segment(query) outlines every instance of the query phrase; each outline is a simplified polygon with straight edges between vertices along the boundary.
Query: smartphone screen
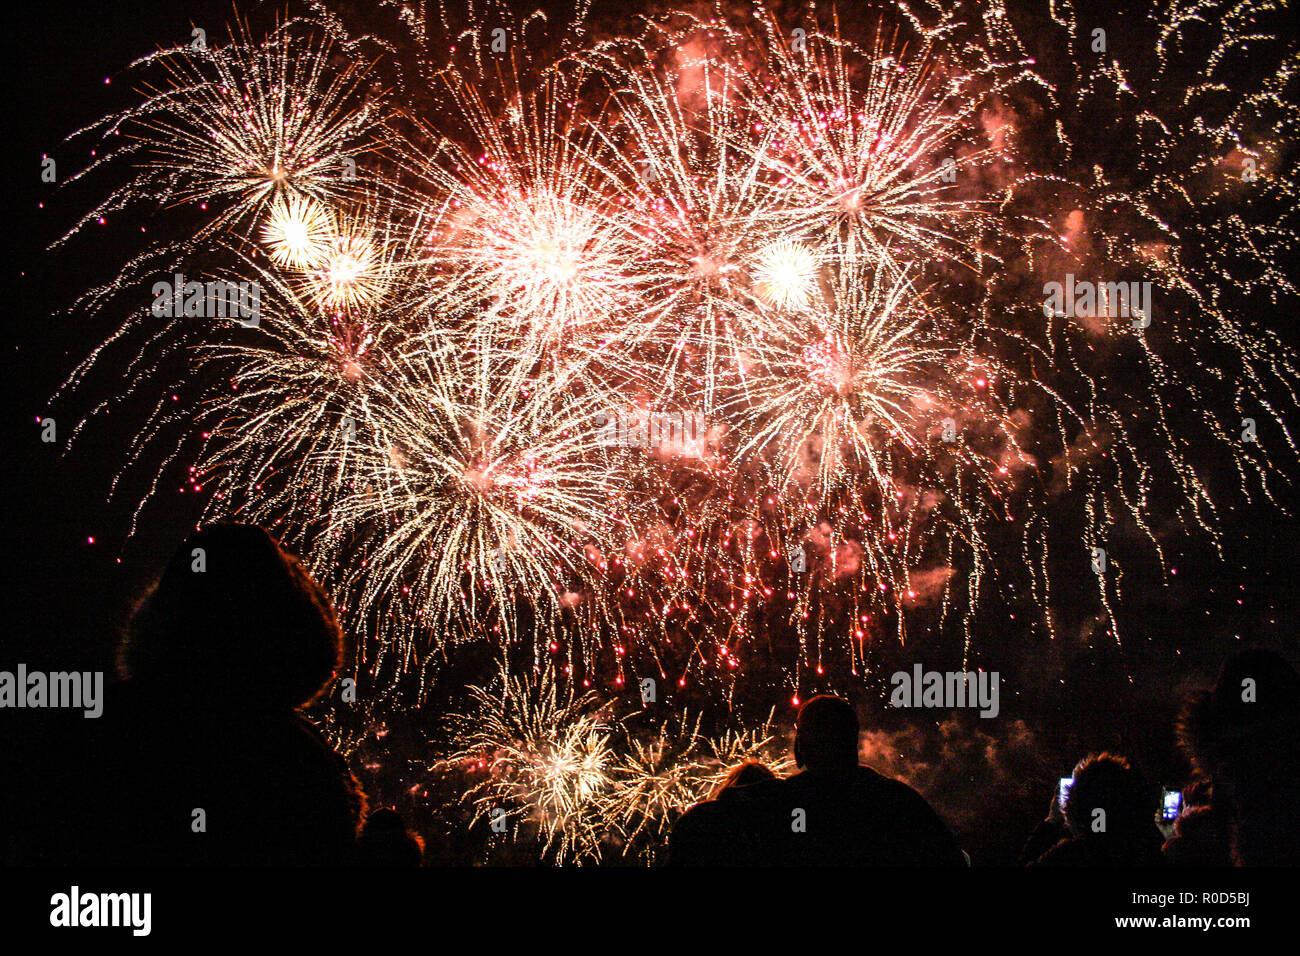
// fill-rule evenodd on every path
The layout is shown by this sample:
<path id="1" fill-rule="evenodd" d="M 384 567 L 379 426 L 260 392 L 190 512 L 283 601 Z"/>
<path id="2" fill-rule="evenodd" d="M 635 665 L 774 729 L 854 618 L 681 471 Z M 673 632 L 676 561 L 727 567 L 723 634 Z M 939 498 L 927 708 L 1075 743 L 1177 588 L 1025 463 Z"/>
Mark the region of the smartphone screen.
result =
<path id="1" fill-rule="evenodd" d="M 1166 790 L 1163 792 L 1162 809 L 1162 818 L 1166 821 L 1176 820 L 1180 813 L 1182 804 L 1182 796 L 1180 791 L 1174 790 Z"/>

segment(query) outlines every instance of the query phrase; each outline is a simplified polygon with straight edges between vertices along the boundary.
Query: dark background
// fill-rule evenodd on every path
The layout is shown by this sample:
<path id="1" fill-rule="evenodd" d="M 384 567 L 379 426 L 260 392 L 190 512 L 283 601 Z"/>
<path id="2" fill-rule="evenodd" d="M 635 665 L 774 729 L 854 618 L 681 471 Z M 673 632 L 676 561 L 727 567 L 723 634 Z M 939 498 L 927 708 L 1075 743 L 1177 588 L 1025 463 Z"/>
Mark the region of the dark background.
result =
<path id="1" fill-rule="evenodd" d="M 130 440 L 156 396 L 146 395 L 98 420 L 65 455 L 63 443 L 43 444 L 37 419 L 53 414 L 62 440 L 89 408 L 70 402 L 51 409 L 46 402 L 77 363 L 116 326 L 112 314 L 93 319 L 61 313 L 84 288 L 107 277 L 141 223 L 115 218 L 54 253 L 44 249 L 99 197 L 94 187 L 56 188 L 39 180 L 42 154 L 56 157 L 61 181 L 85 164 L 91 140 L 65 145 L 67 133 L 130 101 L 130 84 L 119 81 L 121 69 L 134 58 L 189 37 L 192 22 L 219 38 L 233 9 L 227 2 L 50 2 L 9 9 L 7 27 L 5 144 L 8 254 L 2 261 L 6 292 L 0 312 L 6 397 L 3 405 L 4 539 L 0 545 L 7 607 L 0 637 L 0 669 L 112 670 L 114 646 L 134 601 L 198 517 L 200 504 L 182 492 L 184 461 L 163 477 L 160 492 L 128 535 L 140 488 L 131 482 L 111 501 L 107 493 Z M 1260 502 L 1224 513 L 1226 559 L 1220 562 L 1207 541 L 1177 541 L 1179 576 L 1170 586 L 1126 606 L 1124 647 L 1068 632 L 1051 645 L 985 621 L 975 635 L 983 667 L 1021 674 L 1024 695 L 1004 687 L 1002 722 L 1021 721 L 1028 734 L 1018 755 L 1005 722 L 993 735 L 998 745 L 984 755 L 1017 783 L 1004 804 L 967 817 L 968 801 L 948 790 L 961 782 L 932 769 L 945 758 L 970 763 L 961 773 L 973 782 L 980 771 L 978 754 L 953 755 L 936 741 L 934 723 L 916 729 L 881 720 L 882 740 L 912 747 L 914 752 L 880 756 L 889 769 L 909 775 L 957 824 L 978 858 L 1002 862 L 1045 808 L 1056 780 L 1087 750 L 1113 746 L 1132 754 L 1153 777 L 1174 784 L 1187 770 L 1173 748 L 1172 719 L 1183 694 L 1208 683 L 1225 654 L 1250 642 L 1275 647 L 1295 660 L 1295 635 L 1300 616 L 1295 570 L 1296 513 Z M 59 756 L 45 751 L 46 722 L 75 718 L 10 712 L 0 717 L 0 733 L 15 779 L 34 779 L 21 768 Z M 1294 314 L 1269 314 L 1252 317 L 1297 344 Z M 397 803 L 405 781 L 370 780 L 367 785 Z M 597 17 L 617 18 L 624 5 L 596 3 Z M 1124 19 L 1118 5 L 1098 5 L 1096 15 Z M 1067 597 L 1074 585 L 1085 600 L 1084 581 L 1057 583 Z M 789 719 L 788 698 L 772 699 Z M 983 727 L 975 725 L 968 737 L 978 745 Z M 1279 504 L 1295 505 L 1293 489 Z"/>

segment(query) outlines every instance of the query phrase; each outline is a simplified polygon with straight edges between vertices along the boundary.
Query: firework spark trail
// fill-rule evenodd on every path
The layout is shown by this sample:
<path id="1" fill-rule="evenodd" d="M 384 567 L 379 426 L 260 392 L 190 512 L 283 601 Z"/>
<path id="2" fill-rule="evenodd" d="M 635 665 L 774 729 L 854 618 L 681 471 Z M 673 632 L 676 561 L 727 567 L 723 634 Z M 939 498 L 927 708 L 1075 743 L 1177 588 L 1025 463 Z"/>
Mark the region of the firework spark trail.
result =
<path id="1" fill-rule="evenodd" d="M 677 817 L 695 803 L 710 798 L 737 765 L 757 760 L 781 776 L 795 768 L 774 734 L 771 714 L 757 728 L 708 736 L 700 731 L 700 716 L 673 712 L 655 722 L 643 711 L 615 721 L 595 693 L 576 694 L 570 681 L 551 664 L 528 676 L 516 676 L 502 663 L 493 684 L 468 688 L 469 707 L 447 718 L 447 755 L 429 766 L 434 772 L 449 770 L 465 774 L 470 783 L 460 798 L 474 808 L 474 819 L 496 824 L 493 834 L 506 833 L 511 840 L 537 838 L 555 863 L 599 861 L 615 844 L 623 857 L 632 858 L 636 849 L 658 844 Z"/>
<path id="2" fill-rule="evenodd" d="M 613 728 L 598 710 L 596 694 L 576 695 L 561 686 L 554 671 L 548 668 L 537 680 L 514 677 L 503 666 L 494 685 L 469 687 L 470 710 L 449 717 L 454 750 L 440 765 L 464 768 L 484 775 L 465 792 L 463 799 L 475 807 L 475 820 L 504 821 L 517 839 L 526 820 L 544 840 L 543 853 L 553 853 L 556 862 L 600 858 L 605 829 L 601 824 L 600 797 L 608 788 Z"/>
<path id="3" fill-rule="evenodd" d="M 590 373 L 592 355 L 599 353 L 606 364 L 616 363 L 619 351 L 611 344 L 638 327 L 619 320 L 635 302 L 635 281 L 626 270 L 638 253 L 632 223 L 615 204 L 616 186 L 601 174 L 589 125 L 598 118 L 576 114 L 569 84 L 551 73 L 538 80 L 539 88 L 529 90 L 512 58 L 510 70 L 469 76 L 455 67 L 438 74 L 465 132 L 464 142 L 427 130 L 410 163 L 425 193 L 434 196 L 446 214 L 426 238 L 425 263 L 430 269 L 428 298 L 462 314 L 477 337 L 534 358 L 547 357 L 563 387 L 566 366 L 573 360 Z"/>
<path id="4" fill-rule="evenodd" d="M 1102 315 L 1079 323 L 1052 321 L 1038 331 L 989 312 L 981 332 L 1023 347 L 998 351 L 1018 367 L 1018 377 L 1049 383 L 1062 400 L 1038 414 L 1039 426 L 1060 436 L 1050 486 L 1086 487 L 1087 548 L 1101 547 L 1128 523 L 1141 530 L 1163 574 L 1169 569 L 1165 546 L 1152 526 L 1152 497 L 1161 485 L 1176 489 L 1167 500 L 1181 526 L 1198 528 L 1222 555 L 1220 513 L 1233 499 L 1211 492 L 1210 463 L 1224 459 L 1239 478 L 1235 493 L 1248 502 L 1258 495 L 1277 505 L 1274 490 L 1289 478 L 1297 447 L 1287 420 L 1296 408 L 1296 359 L 1275 334 L 1246 317 L 1296 295 L 1293 279 L 1283 264 L 1295 260 L 1296 184 L 1279 169 L 1278 144 L 1294 138 L 1300 111 L 1282 88 L 1300 63 L 1281 5 L 1265 3 L 1169 3 L 1141 27 L 1156 51 L 1155 68 L 1091 50 L 1094 34 L 1081 26 L 1072 3 L 1052 7 L 1068 53 L 1050 70 L 1057 139 L 1074 176 L 1027 176 L 1013 188 L 1010 204 L 1037 204 L 1061 235 L 1062 249 L 1029 251 L 1031 269 L 1052 279 L 1092 270 L 1095 280 L 1149 281 L 1157 292 L 1152 326 L 1135 329 Z M 1118 575 L 1097 576 L 1099 596 L 1117 638 Z M 1274 433 L 1270 441 L 1242 441 L 1242 424 L 1256 418 Z M 1108 136 L 1099 138 L 1087 117 L 1112 116 Z M 1040 182 L 1050 185 L 1055 202 L 1044 204 Z M 1036 577 L 1039 594 L 1050 584 L 1046 571 Z M 1176 413 L 1179 406 L 1200 410 L 1194 418 Z M 1267 63 L 1254 79 L 1250 62 Z M 1274 40 L 1265 24 L 1278 22 Z"/>
<path id="5" fill-rule="evenodd" d="M 617 123 L 595 128 L 613 161 L 597 167 L 617 182 L 637 184 L 624 192 L 627 215 L 638 224 L 635 237 L 640 246 L 631 266 L 638 276 L 638 336 L 633 342 L 646 368 L 660 370 L 650 382 L 643 373 L 633 383 L 655 395 L 695 401 L 706 415 L 712 413 L 718 381 L 735 376 L 742 344 L 734 323 L 753 306 L 753 280 L 746 260 L 756 252 L 756 225 L 764 211 L 758 200 L 758 163 L 727 147 L 748 122 L 748 113 L 737 94 L 739 83 L 725 59 L 693 55 L 694 44 L 676 46 L 673 37 L 655 35 L 655 42 L 676 50 L 677 62 L 663 72 L 643 61 L 647 43 L 606 43 L 582 58 L 600 75 L 617 107 L 612 113 Z"/>
<path id="6" fill-rule="evenodd" d="M 166 77 L 159 86 L 146 85 L 147 98 L 140 105 L 74 133 L 72 137 L 97 134 L 113 146 L 72 181 L 108 163 L 134 162 L 140 170 L 130 183 L 82 218 L 61 241 L 100 217 L 146 202 L 162 206 L 186 204 L 215 207 L 213 216 L 194 234 L 197 241 L 212 232 L 250 227 L 277 196 L 309 197 L 323 203 L 346 198 L 360 181 L 354 174 L 359 156 L 384 146 L 382 102 L 360 92 L 367 65 L 355 61 L 340 72 L 332 68 L 332 45 L 296 36 L 290 22 L 264 41 L 255 42 L 241 23 L 226 46 L 199 49 L 193 45 L 160 51 L 132 64 L 132 69 L 159 67 Z M 117 138 L 126 133 L 126 146 L 117 146 Z"/>
<path id="7" fill-rule="evenodd" d="M 262 41 L 253 41 L 244 22 L 237 22 L 228 45 L 199 48 L 195 45 L 162 50 L 131 64 L 129 71 L 160 71 L 163 79 L 145 84 L 143 102 L 72 134 L 71 139 L 99 136 L 92 163 L 68 182 L 86 179 L 98 171 L 131 164 L 134 174 L 53 244 L 56 248 L 115 213 L 148 208 L 171 211 L 183 206 L 199 213 L 199 223 L 175 238 L 159 241 L 130 259 L 112 279 L 79 296 L 72 310 L 94 315 L 126 302 L 133 316 L 71 373 L 58 395 L 82 388 L 94 367 L 118 358 L 121 347 L 137 350 L 123 361 L 128 390 L 97 405 L 91 416 L 106 412 L 128 394 L 183 388 L 161 377 L 188 349 L 205 356 L 228 336 L 208 322 L 172 321 L 161 327 L 147 308 L 140 309 L 140 290 L 162 276 L 196 278 L 217 269 L 223 279 L 267 278 L 238 240 L 250 240 L 259 227 L 274 240 L 275 220 L 290 211 L 313 214 L 316 237 L 332 217 L 332 203 L 356 195 L 367 179 L 352 175 L 358 158 L 385 145 L 379 100 L 359 92 L 367 69 L 357 61 L 337 70 L 331 44 L 297 35 L 301 22 L 288 20 Z M 113 482 L 116 489 L 132 462 L 161 459 L 162 463 L 141 505 L 158 490 L 158 478 L 167 467 L 194 449 L 210 447 L 212 421 L 202 408 L 195 416 L 180 412 L 163 397 L 131 444 L 131 453 Z M 200 426 L 178 442 L 170 432 L 179 419 Z M 267 461 L 248 460 L 243 471 L 251 477 L 266 473 Z M 201 475 L 209 468 L 202 451 L 190 475 Z M 212 400 L 210 390 L 199 394 L 200 403 Z M 283 242 L 272 241 L 272 248 L 284 252 Z"/>
<path id="8" fill-rule="evenodd" d="M 252 278 L 260 289 L 257 320 L 247 329 L 232 321 L 215 337 L 211 319 L 177 317 L 168 321 L 162 340 L 173 337 L 185 342 L 201 393 L 191 420 L 204 448 L 187 481 L 195 493 L 208 489 L 204 512 L 205 520 L 239 519 L 276 527 L 282 536 L 303 549 L 315 572 L 327 577 L 331 563 L 324 547 L 317 552 L 310 547 L 314 534 L 324 527 L 326 542 L 339 536 L 332 505 L 353 477 L 355 452 L 371 418 L 377 382 L 393 355 L 409 347 L 410 327 L 427 329 L 428 320 L 396 295 L 416 256 L 409 242 L 419 221 L 385 195 L 362 206 L 315 212 L 320 259 L 277 266 L 275 236 L 263 236 L 272 252 L 270 264 L 257 249 L 237 244 L 225 251 L 241 280 Z M 322 271 L 332 256 L 338 230 L 363 242 L 371 251 L 366 269 L 345 280 Z M 166 434 L 151 425 L 135 439 L 141 451 Z M 434 339 L 427 331 L 419 337 L 419 347 L 427 350 Z M 277 221 L 277 211 L 295 208 L 287 202 L 268 216 L 268 228 Z M 307 514 L 318 516 L 307 523 L 295 520 Z"/>
<path id="9" fill-rule="evenodd" d="M 970 353 L 917 295 L 906 277 L 890 283 L 883 263 L 872 279 L 849 273 L 812 316 L 780 317 L 767 323 L 765 356 L 727 410 L 736 430 L 735 461 L 767 469 L 788 538 L 825 536 L 826 525 L 832 529 L 825 557 L 833 563 L 839 555 L 838 543 L 856 539 L 865 550 L 858 584 L 873 580 L 900 612 L 914 593 L 907 581 L 927 559 L 912 531 L 919 515 L 950 528 L 953 537 L 970 547 L 963 563 L 976 581 L 986 558 L 980 543 L 979 527 L 999 517 L 1005 485 L 1030 462 L 1017 444 L 1014 427 L 993 394 L 991 365 Z M 844 576 L 845 568 L 832 568 L 832 576 Z M 897 615 L 901 638 L 904 615 Z M 965 437 L 958 439 L 958 417 Z"/>
<path id="10" fill-rule="evenodd" d="M 1271 51 L 1280 69 L 1234 96 L 1233 64 L 1268 40 L 1248 25 L 1280 7 L 1260 2 L 1174 4 L 1149 23 L 1159 56 L 1141 85 L 1115 55 L 1088 60 L 1072 7 L 1058 3 L 1043 26 L 1072 56 L 1035 65 L 1004 9 L 914 5 L 883 14 L 859 43 L 814 9 L 798 36 L 759 6 L 755 16 L 664 14 L 634 36 L 588 41 L 580 21 L 535 57 L 522 41 L 547 25 L 505 20 L 505 51 L 492 50 L 493 4 L 454 26 L 449 11 L 381 5 L 393 35 L 359 34 L 354 10 L 317 4 L 318 21 L 288 20 L 258 42 L 242 26 L 227 47 L 165 50 L 138 65 L 163 73 L 139 105 L 84 131 L 127 139 L 90 169 L 145 163 L 70 232 L 147 201 L 204 213 L 187 234 L 157 241 L 76 304 L 91 313 L 128 304 L 133 317 L 75 370 L 61 394 L 91 387 L 94 369 L 126 352 L 127 392 L 160 394 L 131 457 L 171 467 L 199 445 L 189 485 L 211 494 L 205 514 L 273 524 L 334 588 L 364 646 L 356 664 L 414 670 L 465 637 L 522 643 L 615 678 L 714 679 L 725 694 L 770 629 L 797 634 L 797 658 L 784 663 L 792 692 L 827 663 L 864 670 L 866 645 L 926 607 L 960 611 L 965 648 L 988 586 L 996 547 L 1016 551 L 1049 635 L 1053 568 L 1109 545 L 1115 573 L 1098 576 L 1098 600 L 1115 640 L 1125 568 L 1147 557 L 1114 541 L 1132 531 L 1163 570 L 1166 514 L 1222 543 L 1217 521 L 1230 496 L 1211 493 L 1205 471 L 1227 459 L 1245 498 L 1274 495 L 1299 453 L 1286 419 L 1297 407 L 1293 354 L 1241 317 L 1257 302 L 1292 303 L 1297 290 L 1279 262 L 1295 250 L 1296 186 L 1279 163 L 1300 115 L 1286 92 L 1298 62 L 1294 43 Z M 140 314 L 139 285 L 179 267 L 262 283 L 266 319 L 256 331 L 175 321 L 159 328 Z M 1036 287 L 1069 273 L 1156 286 L 1154 323 L 1045 314 Z M 703 413 L 706 433 L 689 445 L 611 449 L 598 422 L 690 411 Z M 1213 20 L 1218 33 L 1193 84 L 1181 83 L 1191 31 Z M 1120 127 L 1111 145 L 1092 142 L 1083 123 L 1101 107 Z M 1067 507 L 1082 519 L 1078 541 L 1054 540 L 1051 515 Z M 405 111 L 389 115 L 367 80 L 385 74 Z M 201 373 L 184 386 L 158 388 L 182 355 Z M 1236 420 L 1257 414 L 1268 442 L 1241 443 Z M 455 50 L 422 48 L 436 25 Z M 1190 421 L 1167 407 L 1176 399 L 1196 406 Z M 188 421 L 203 437 L 167 442 Z M 91 417 L 116 407 L 120 394 L 96 403 Z M 341 172 L 359 156 L 356 182 Z"/>
<path id="11" fill-rule="evenodd" d="M 740 72 L 751 128 L 729 145 L 754 159 L 761 169 L 759 202 L 768 212 L 758 221 L 769 236 L 803 239 L 825 247 L 824 254 L 843 261 L 863 257 L 899 268 L 916 261 L 947 258 L 975 268 L 987 251 L 978 243 L 981 232 L 1007 228 L 1006 217 L 993 216 L 994 197 L 971 198 L 957 183 L 972 180 L 1002 149 L 979 138 L 978 115 L 1000 91 L 1026 82 L 1030 75 L 1023 60 L 1002 62 L 980 46 L 978 61 L 963 68 L 942 60 L 935 29 L 918 31 L 908 42 L 878 26 L 873 47 L 867 51 L 841 37 L 837 15 L 829 33 L 803 31 L 792 35 L 771 15 L 763 15 L 746 35 L 729 38 L 740 48 L 759 50 L 760 63 Z"/>
<path id="12" fill-rule="evenodd" d="M 795 771 L 794 760 L 783 752 L 778 754 L 772 727 L 772 713 L 757 728 L 710 737 L 700 732 L 700 717 L 674 713 L 648 735 L 628 729 L 626 744 L 611 763 L 609 788 L 604 792 L 603 811 L 610 832 L 617 832 L 628 844 L 651 839 L 661 843 L 673 821 L 693 805 L 712 797 L 736 767 L 749 762 L 758 762 L 780 777 Z"/>
<path id="13" fill-rule="evenodd" d="M 352 573 L 349 590 L 360 605 L 387 608 L 440 640 L 489 633 L 504 641 L 515 636 L 514 606 L 522 600 L 531 608 L 536 641 L 544 643 L 558 618 L 571 614 L 585 592 L 599 587 L 587 556 L 590 549 L 610 550 L 629 532 L 636 513 L 623 472 L 601 442 L 596 423 L 601 405 L 552 393 L 536 396 L 530 388 L 504 389 L 493 365 L 502 359 L 490 353 L 467 356 L 420 351 L 395 364 L 390 380 L 396 382 L 373 407 L 373 436 L 359 443 L 353 481 L 333 509 L 339 522 L 368 529 L 366 564 Z"/>

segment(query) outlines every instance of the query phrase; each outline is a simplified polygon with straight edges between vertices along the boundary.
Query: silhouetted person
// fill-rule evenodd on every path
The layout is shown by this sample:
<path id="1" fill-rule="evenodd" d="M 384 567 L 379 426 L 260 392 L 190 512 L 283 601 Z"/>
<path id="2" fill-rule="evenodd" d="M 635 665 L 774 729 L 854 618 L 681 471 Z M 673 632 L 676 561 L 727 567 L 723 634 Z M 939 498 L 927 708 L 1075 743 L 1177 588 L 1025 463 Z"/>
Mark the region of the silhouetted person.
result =
<path id="1" fill-rule="evenodd" d="M 743 763 L 732 769 L 722 783 L 716 788 L 713 796 L 715 800 L 729 790 L 769 780 L 777 779 L 775 774 L 759 761 L 751 760 Z"/>
<path id="2" fill-rule="evenodd" d="M 853 707 L 841 698 L 820 695 L 805 703 L 798 716 L 793 754 L 801 771 L 786 779 L 757 784 L 751 790 L 761 813 L 757 838 L 763 863 L 783 865 L 908 866 L 965 866 L 965 858 L 952 835 L 928 803 L 912 788 L 858 764 L 859 723 Z"/>
<path id="3" fill-rule="evenodd" d="M 1200 777 L 1183 789 L 1183 808 L 1173 825 L 1173 833 L 1167 838 L 1162 851 L 1167 861 L 1177 866 L 1212 867 L 1231 866 L 1231 834 L 1229 822 L 1212 804 L 1212 788 L 1208 779 Z"/>
<path id="4" fill-rule="evenodd" d="M 119 659 L 124 680 L 107 698 L 103 717 L 93 722 L 89 757 L 64 813 L 72 840 L 66 854 L 78 862 L 113 864 L 321 864 L 352 861 L 363 798 L 344 762 L 298 710 L 320 693 L 340 663 L 341 633 L 326 593 L 265 531 L 251 525 L 207 525 L 184 542 L 135 614 Z"/>
<path id="5" fill-rule="evenodd" d="M 1194 694 L 1185 708 L 1179 724 L 1179 740 L 1196 769 L 1211 780 L 1212 822 L 1227 829 L 1232 863 L 1243 866 L 1300 864 L 1300 823 L 1297 819 L 1297 802 L 1300 798 L 1300 675 L 1283 657 L 1269 650 L 1245 650 L 1226 661 L 1214 689 Z"/>
<path id="6" fill-rule="evenodd" d="M 1040 822 L 1027 840 L 1020 853 L 1019 860 L 1020 865 L 1028 865 L 1037 861 L 1040 857 L 1057 844 L 1070 836 L 1064 813 L 1060 805 L 1058 792 L 1054 792 L 1047 816 Z"/>
<path id="7" fill-rule="evenodd" d="M 407 830 L 402 818 L 395 809 L 385 808 L 374 811 L 368 816 L 358 839 L 359 861 L 361 865 L 376 867 L 417 867 L 421 865 L 423 853 L 423 844 L 419 837 Z"/>
<path id="8" fill-rule="evenodd" d="M 775 779 L 775 775 L 761 763 L 749 761 L 734 768 L 716 789 L 711 799 L 693 806 L 675 823 L 670 834 L 668 864 L 675 866 L 701 866 L 756 865 L 762 849 L 755 841 L 752 796 L 752 785 Z"/>
<path id="9" fill-rule="evenodd" d="M 1068 835 L 1036 860 L 1032 865 L 1049 866 L 1158 866 L 1164 862 L 1160 852 L 1163 840 L 1155 821 L 1157 801 L 1153 790 L 1123 756 L 1107 753 L 1087 756 L 1076 765 L 1073 774 L 1074 781 L 1063 806 Z"/>

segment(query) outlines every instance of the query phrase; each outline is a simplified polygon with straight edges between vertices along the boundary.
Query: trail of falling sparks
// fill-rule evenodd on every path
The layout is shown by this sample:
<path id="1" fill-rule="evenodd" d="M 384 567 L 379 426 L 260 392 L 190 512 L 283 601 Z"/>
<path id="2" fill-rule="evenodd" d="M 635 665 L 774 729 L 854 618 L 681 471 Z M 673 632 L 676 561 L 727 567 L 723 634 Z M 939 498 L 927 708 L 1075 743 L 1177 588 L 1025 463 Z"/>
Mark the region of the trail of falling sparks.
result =
<path id="1" fill-rule="evenodd" d="M 1124 573 L 1140 561 L 1168 565 L 1168 518 L 1223 545 L 1207 471 L 1226 461 L 1245 499 L 1272 498 L 1300 454 L 1287 420 L 1298 404 L 1294 355 L 1244 317 L 1260 304 L 1293 305 L 1297 290 L 1281 264 L 1295 251 L 1296 187 L 1280 160 L 1300 121 L 1287 91 L 1297 51 L 1250 25 L 1281 10 L 1276 2 L 1177 3 L 1144 25 L 1158 54 L 1139 84 L 1117 55 L 1095 56 L 1070 4 L 1052 4 L 1040 39 L 1070 54 L 1035 64 L 1001 5 L 901 5 L 865 27 L 813 9 L 798 30 L 759 5 L 749 15 L 668 13 L 596 43 L 576 24 L 543 42 L 543 18 L 519 22 L 491 3 L 453 26 L 454 10 L 411 9 L 381 30 L 346 4 L 315 4 L 319 17 L 281 22 L 260 41 L 241 23 L 226 46 L 164 50 L 134 66 L 153 77 L 139 104 L 80 132 L 106 146 L 82 175 L 125 175 L 61 243 L 118 212 L 155 208 L 146 245 L 74 306 L 91 315 L 122 309 L 128 320 L 75 369 L 59 395 L 107 388 L 88 421 L 143 393 L 158 396 L 127 457 L 152 470 L 134 517 L 179 464 L 208 519 L 239 518 L 273 526 L 332 588 L 359 639 L 357 671 L 424 674 L 465 639 L 525 646 L 620 691 L 643 675 L 730 692 L 756 655 L 778 656 L 793 698 L 833 666 L 863 674 L 875 640 L 960 619 L 964 659 L 994 579 L 1056 637 L 1053 577 L 1109 548 L 1111 571 L 1096 573 L 1099 612 L 1117 642 Z M 260 323 L 155 317 L 141 289 L 177 274 L 260 284 Z M 1066 276 L 1154 286 L 1154 316 L 1045 313 L 1039 289 Z M 1276 75 L 1238 80 L 1233 64 L 1262 48 L 1280 62 Z M 1218 38 L 1192 58 L 1190 32 L 1204 27 Z M 1116 124 L 1103 144 L 1088 123 L 1099 114 Z M 1248 417 L 1264 438 L 1240 439 Z"/>
<path id="2" fill-rule="evenodd" d="M 673 821 L 692 805 L 711 796 L 736 765 L 757 760 L 779 775 L 793 771 L 793 761 L 781 751 L 772 730 L 772 715 L 757 729 L 708 736 L 700 731 L 700 716 L 673 712 L 657 723 L 636 712 L 616 722 L 594 693 L 579 694 L 552 666 L 526 677 L 513 675 L 502 665 L 493 684 L 468 688 L 469 708 L 448 717 L 447 756 L 435 761 L 430 770 L 464 773 L 469 783 L 461 798 L 474 808 L 474 819 L 488 824 L 495 840 L 535 839 L 542 844 L 542 854 L 557 864 L 601 860 L 617 837 L 617 853 L 626 859 L 652 851 Z"/>

